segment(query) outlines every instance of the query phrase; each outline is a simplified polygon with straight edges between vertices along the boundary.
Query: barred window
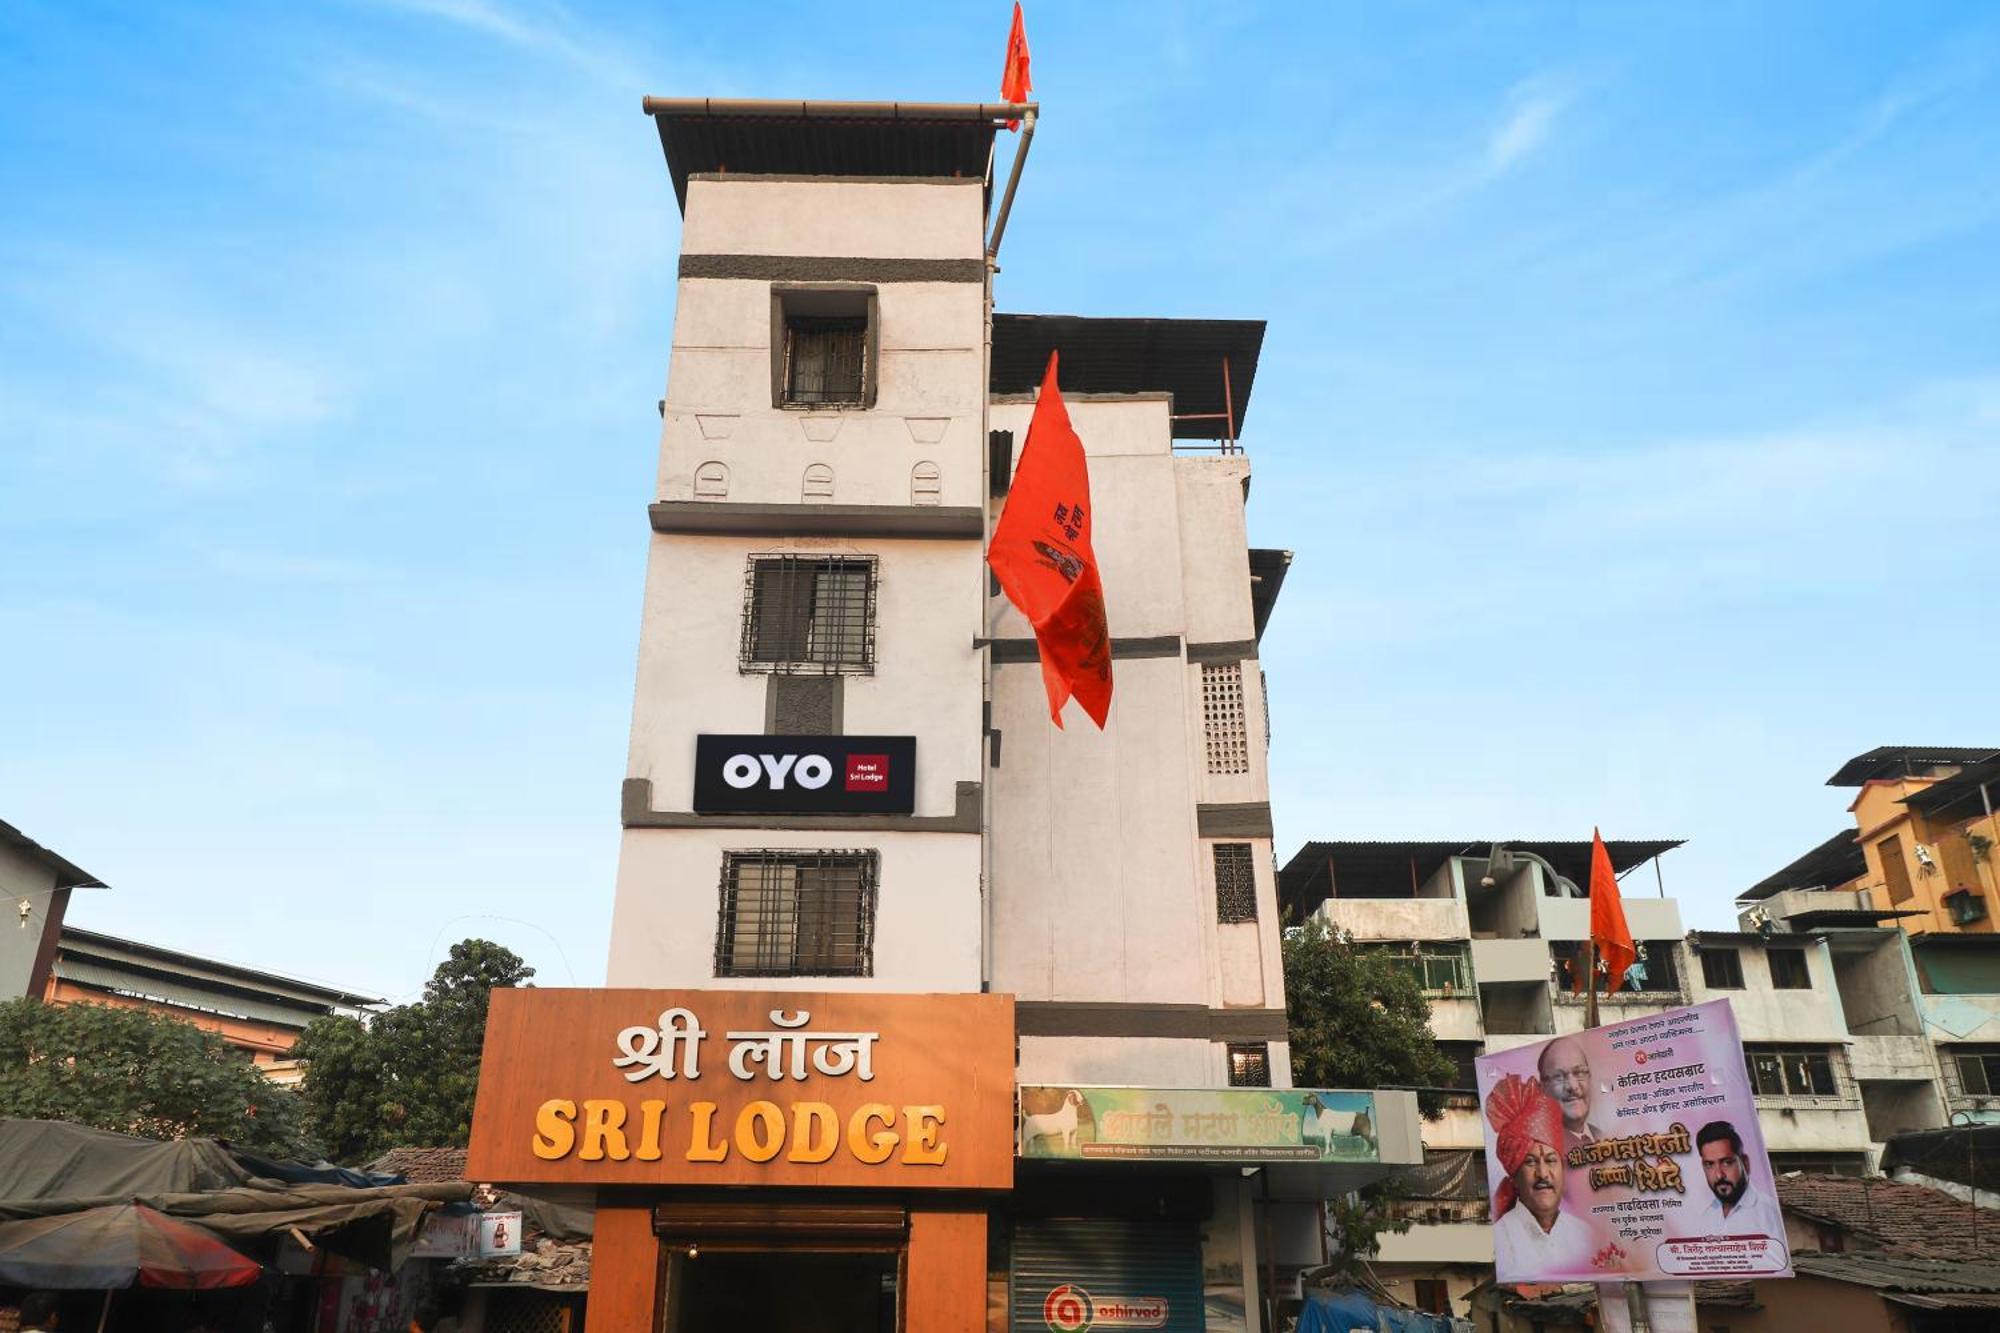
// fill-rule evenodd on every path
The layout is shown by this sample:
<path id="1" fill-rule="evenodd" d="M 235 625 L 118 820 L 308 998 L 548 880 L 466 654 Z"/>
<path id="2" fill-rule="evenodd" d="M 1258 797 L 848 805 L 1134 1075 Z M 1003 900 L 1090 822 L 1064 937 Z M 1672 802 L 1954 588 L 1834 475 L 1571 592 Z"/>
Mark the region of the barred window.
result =
<path id="1" fill-rule="evenodd" d="M 869 325 L 865 316 L 794 316 L 787 317 L 785 330 L 784 401 L 802 405 L 858 405 L 863 403 Z"/>
<path id="2" fill-rule="evenodd" d="M 1257 909 L 1252 845 L 1248 843 L 1217 843 L 1212 845 L 1217 905 L 1217 919 L 1219 923 L 1253 922 L 1257 920 Z"/>
<path id="3" fill-rule="evenodd" d="M 715 964 L 716 976 L 872 976 L 872 941 L 879 869 L 878 853 L 871 851 L 803 851 L 784 849 L 724 853 Z"/>
<path id="4" fill-rule="evenodd" d="M 1745 1046 L 1746 1061 L 1755 1096 L 1815 1096 L 1830 1097 L 1839 1095 L 1839 1085 L 1829 1050 L 1816 1048 L 1790 1049 L 1756 1046 Z"/>
<path id="5" fill-rule="evenodd" d="M 1226 665 L 1203 665 L 1201 669 L 1202 697 L 1207 771 L 1213 774 L 1241 774 L 1250 771 L 1240 662 Z"/>
<path id="6" fill-rule="evenodd" d="M 1227 1046 L 1230 1087 L 1271 1087 L 1268 1047 L 1264 1042 L 1250 1043 L 1231 1043 Z"/>
<path id="7" fill-rule="evenodd" d="M 871 673 L 873 666 L 877 561 L 871 557 L 826 558 L 785 555 L 757 556 L 749 559 L 739 669 L 748 672 L 801 673 Z"/>

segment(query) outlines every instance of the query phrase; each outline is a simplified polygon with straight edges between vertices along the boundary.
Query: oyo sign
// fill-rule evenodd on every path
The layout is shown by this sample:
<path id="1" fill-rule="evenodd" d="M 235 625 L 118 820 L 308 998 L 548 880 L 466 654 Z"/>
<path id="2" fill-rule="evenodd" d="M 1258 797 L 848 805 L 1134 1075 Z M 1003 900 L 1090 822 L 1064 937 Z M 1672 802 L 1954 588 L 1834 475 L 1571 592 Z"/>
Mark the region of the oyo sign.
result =
<path id="1" fill-rule="evenodd" d="M 1080 1333 L 1092 1329 L 1143 1329 L 1164 1328 L 1168 1321 L 1169 1301 L 1155 1297 L 1118 1297 L 1094 1298 L 1083 1288 L 1074 1284 L 1063 1284 L 1050 1291 L 1043 1303 L 1043 1321 L 1055 1333 Z"/>
<path id="2" fill-rule="evenodd" d="M 915 743 L 913 736 L 700 735 L 697 739 L 693 810 L 697 813 L 909 814 L 914 811 Z"/>

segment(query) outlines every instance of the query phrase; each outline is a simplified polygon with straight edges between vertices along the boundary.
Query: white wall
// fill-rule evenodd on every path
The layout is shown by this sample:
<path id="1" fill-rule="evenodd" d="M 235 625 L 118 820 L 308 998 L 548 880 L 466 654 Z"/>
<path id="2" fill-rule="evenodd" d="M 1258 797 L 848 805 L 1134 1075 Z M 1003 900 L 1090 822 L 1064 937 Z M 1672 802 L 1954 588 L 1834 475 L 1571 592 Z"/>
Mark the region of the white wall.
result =
<path id="1" fill-rule="evenodd" d="M 1346 931 L 1358 940 L 1381 941 L 1469 940 L 1470 932 L 1464 904 L 1456 899 L 1356 899 L 1328 898 L 1315 911 L 1314 916 L 1336 930 Z"/>
<path id="2" fill-rule="evenodd" d="M 7 909 L 4 920 L 0 920 L 0 1000 L 28 995 L 35 959 L 41 944 L 53 899 L 55 872 L 11 846 L 0 843 L 0 901 Z M 14 909 L 24 898 L 32 904 L 32 911 L 25 928 Z"/>
<path id="3" fill-rule="evenodd" d="M 607 980 L 612 987 L 683 987 L 898 992 L 977 992 L 980 983 L 979 838 L 975 835 L 702 829 L 629 829 L 623 833 Z M 723 852 L 766 848 L 838 849 L 879 848 L 881 864 L 874 943 L 874 971 L 871 977 L 716 978 L 713 971 Z"/>
<path id="4" fill-rule="evenodd" d="M 1738 952 L 1746 988 L 1738 990 L 1710 990 L 1706 985 L 1698 957 L 1691 960 L 1687 979 L 1691 1004 L 1718 998 L 1728 999 L 1743 1041 L 1755 1043 L 1794 1041 L 1818 1044 L 1844 1043 L 1849 1036 L 1832 970 L 1831 959 L 1822 941 L 1778 938 L 1771 943 L 1805 949 L 1811 989 L 1778 990 L 1771 987 L 1768 958 L 1763 943 L 1744 940 L 1731 942 Z"/>
<path id="5" fill-rule="evenodd" d="M 983 189 L 980 180 L 886 182 L 734 178 L 689 180 L 681 246 L 686 254 L 739 254 L 902 258 L 965 258 L 983 254 Z"/>

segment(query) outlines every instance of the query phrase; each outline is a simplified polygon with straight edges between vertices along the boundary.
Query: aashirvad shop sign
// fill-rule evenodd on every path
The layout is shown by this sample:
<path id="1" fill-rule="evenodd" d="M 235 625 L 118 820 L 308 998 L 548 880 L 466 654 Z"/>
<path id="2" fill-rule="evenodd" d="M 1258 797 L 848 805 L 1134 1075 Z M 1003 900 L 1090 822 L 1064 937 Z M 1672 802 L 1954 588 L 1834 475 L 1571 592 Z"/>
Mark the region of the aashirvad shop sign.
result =
<path id="1" fill-rule="evenodd" d="M 1367 1163 L 1380 1161 L 1375 1102 L 1371 1092 L 1349 1090 L 1234 1088 L 1180 1089 L 1030 1085 L 1021 1087 L 1018 1154 L 1022 1159 L 1213 1162 L 1276 1161 Z"/>

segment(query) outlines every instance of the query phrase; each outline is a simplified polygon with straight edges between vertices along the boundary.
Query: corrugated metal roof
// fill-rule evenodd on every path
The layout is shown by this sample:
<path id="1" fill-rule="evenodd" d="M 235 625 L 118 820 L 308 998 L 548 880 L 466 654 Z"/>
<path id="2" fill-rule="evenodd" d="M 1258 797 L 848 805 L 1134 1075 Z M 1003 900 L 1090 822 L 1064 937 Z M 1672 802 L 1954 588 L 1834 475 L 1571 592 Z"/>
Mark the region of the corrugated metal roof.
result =
<path id="1" fill-rule="evenodd" d="M 1212 440 L 1241 435 L 1266 327 L 1263 320 L 1116 318 L 1001 313 L 994 316 L 990 388 L 995 395 L 1031 393 L 1040 386 L 1051 350 L 1061 352 L 1059 380 L 1065 393 L 1170 393 L 1173 397 L 1173 438 Z M 1226 416 L 1225 403 L 1233 406 L 1233 422 Z"/>
<path id="2" fill-rule="evenodd" d="M 0 844 L 12 847 L 16 852 L 40 864 L 55 874 L 55 888 L 106 888 L 103 882 L 58 854 L 38 843 L 10 824 L 0 820 Z"/>
<path id="3" fill-rule="evenodd" d="M 247 998 L 266 998 L 277 1003 L 310 1006 L 321 1012 L 336 1006 L 361 1007 L 382 1003 L 381 998 L 363 995 L 295 977 L 286 976 L 147 943 L 125 939 L 65 925 L 58 945 L 58 972 L 69 963 L 89 960 L 138 975 L 173 979 Z"/>
<path id="4" fill-rule="evenodd" d="M 1453 856 L 1484 857 L 1498 841 L 1513 850 L 1540 855 L 1578 885 L 1587 884 L 1592 844 L 1588 841 L 1557 841 L 1460 839 L 1444 841 L 1316 841 L 1305 844 L 1279 872 L 1280 904 L 1302 917 L 1330 895 L 1329 873 L 1348 887 L 1422 884 Z M 1615 873 L 1621 874 L 1679 846 L 1683 840 L 1606 840 Z"/>
<path id="5" fill-rule="evenodd" d="M 1858 832 L 1852 827 L 1842 830 L 1785 866 L 1738 895 L 1737 902 L 1759 901 L 1793 888 L 1836 887 L 1866 873 L 1866 862 L 1858 841 Z"/>
<path id="6" fill-rule="evenodd" d="M 1967 767 L 1963 771 L 1904 798 L 1905 805 L 1930 815 L 1954 818 L 1966 818 L 1984 814 L 1988 799 L 2000 804 L 2000 756 Z M 1982 784 L 1988 789 L 1981 793 Z"/>
<path id="7" fill-rule="evenodd" d="M 1977 1293 L 2000 1294 L 2000 1264 L 1890 1256 L 1851 1252 L 1838 1254 L 1794 1253 L 1793 1263 L 1798 1272 L 1887 1291 L 1931 1293 Z"/>
<path id="8" fill-rule="evenodd" d="M 1976 763 L 2000 754 L 1995 747 L 1921 746 L 1880 746 L 1849 759 L 1825 784 L 1836 787 L 1858 787 L 1873 779 L 1909 776 L 1922 776 L 1939 766 L 1955 766 Z"/>
<path id="9" fill-rule="evenodd" d="M 680 206 L 685 209 L 688 177 L 705 173 L 926 178 L 986 178 L 999 120 L 1017 109 L 1003 104 L 935 104 L 646 98 L 645 111 L 654 117 Z"/>

